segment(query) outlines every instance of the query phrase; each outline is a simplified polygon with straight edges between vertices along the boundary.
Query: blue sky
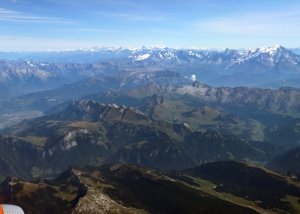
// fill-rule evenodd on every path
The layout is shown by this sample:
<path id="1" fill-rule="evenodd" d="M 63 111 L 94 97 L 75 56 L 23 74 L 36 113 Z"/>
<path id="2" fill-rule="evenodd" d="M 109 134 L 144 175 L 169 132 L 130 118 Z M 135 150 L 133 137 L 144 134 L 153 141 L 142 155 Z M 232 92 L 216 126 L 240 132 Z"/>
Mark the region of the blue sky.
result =
<path id="1" fill-rule="evenodd" d="M 26 0 L 0 0 L 0 51 L 47 50 L 88 48 L 96 46 L 133 47 L 160 45 L 171 47 L 192 47 L 253 48 L 278 44 L 289 48 L 300 47 L 300 1 L 288 0 L 258 0 L 245 1 L 237 0 L 146 0 Z"/>

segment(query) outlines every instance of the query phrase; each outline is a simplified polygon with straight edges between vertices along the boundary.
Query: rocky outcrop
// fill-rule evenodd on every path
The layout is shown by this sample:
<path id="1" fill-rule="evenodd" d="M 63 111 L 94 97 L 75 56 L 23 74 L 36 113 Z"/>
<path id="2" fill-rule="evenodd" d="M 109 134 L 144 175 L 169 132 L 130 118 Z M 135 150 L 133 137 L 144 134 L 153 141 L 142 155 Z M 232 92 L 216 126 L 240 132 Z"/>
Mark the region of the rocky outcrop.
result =
<path id="1" fill-rule="evenodd" d="M 115 104 L 109 104 L 105 105 L 91 100 L 86 101 L 84 100 L 80 100 L 82 101 L 77 101 L 73 102 L 67 106 L 66 111 L 71 111 L 80 113 L 78 115 L 78 116 L 86 120 L 91 120 L 95 122 L 101 120 L 101 121 L 106 120 L 117 119 L 127 119 L 134 120 L 135 118 L 144 120 L 148 120 L 150 118 L 143 113 L 137 109 L 132 107 L 127 107 L 123 105 L 119 106 Z"/>
<path id="2" fill-rule="evenodd" d="M 283 88 L 275 90 L 256 88 L 238 87 L 234 88 L 224 87 L 215 87 L 206 85 L 196 81 L 191 85 L 180 86 L 174 89 L 173 93 L 180 95 L 189 95 L 205 102 L 210 105 L 217 106 L 230 111 L 230 108 L 246 108 L 250 110 L 264 110 L 272 112 L 280 112 L 290 114 L 300 114 L 300 90 L 292 88 Z"/>
<path id="3" fill-rule="evenodd" d="M 107 214 L 111 213 L 134 214 L 139 214 L 134 209 L 126 207 L 119 203 L 118 203 L 105 194 L 92 188 L 89 188 L 87 194 L 83 197 L 80 198 L 79 201 L 75 207 L 71 212 L 71 214 L 86 214 L 84 213 L 96 214 L 100 213 Z"/>

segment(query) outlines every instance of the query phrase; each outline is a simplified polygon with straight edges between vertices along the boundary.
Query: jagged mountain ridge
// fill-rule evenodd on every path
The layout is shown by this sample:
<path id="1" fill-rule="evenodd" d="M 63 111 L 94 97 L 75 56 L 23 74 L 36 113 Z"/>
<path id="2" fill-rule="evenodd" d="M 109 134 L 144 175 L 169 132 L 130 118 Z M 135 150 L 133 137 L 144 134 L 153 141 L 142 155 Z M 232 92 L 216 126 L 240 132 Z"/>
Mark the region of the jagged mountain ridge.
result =
<path id="1" fill-rule="evenodd" d="M 299 113 L 299 100 L 300 90 L 291 88 L 284 88 L 276 90 L 253 88 L 240 87 L 234 88 L 209 86 L 195 81 L 192 85 L 188 85 L 175 87 L 171 86 L 162 86 L 154 84 L 142 89 L 126 91 L 115 91 L 103 92 L 84 96 L 83 99 L 89 99 L 108 103 L 113 102 L 119 105 L 133 105 L 148 114 L 160 119 L 172 122 L 174 118 L 189 123 L 191 127 L 195 128 L 202 123 L 197 123 L 193 125 L 193 118 L 205 119 L 205 114 L 209 115 L 211 111 L 198 112 L 194 111 L 190 112 L 193 116 L 189 117 L 189 108 L 202 108 L 206 106 L 210 106 L 216 109 L 225 111 L 232 114 L 220 116 L 210 122 L 206 121 L 207 124 L 216 123 L 215 129 L 224 134 L 222 130 L 222 123 L 226 124 L 224 129 L 235 130 L 234 134 L 231 131 L 226 134 L 232 135 L 238 135 L 246 139 L 250 139 L 258 141 L 266 141 L 287 148 L 298 146 L 299 129 L 298 125 L 299 121 L 298 117 Z M 158 104 L 162 100 L 155 101 L 157 94 L 167 100 L 164 104 Z M 247 125 L 253 134 L 247 135 Z M 147 96 L 154 96 L 151 99 Z M 237 127 L 233 128 L 234 123 Z M 159 115 L 163 112 L 163 116 Z M 242 134 L 237 131 L 242 131 Z"/>
<path id="2" fill-rule="evenodd" d="M 272 56 L 276 52 L 281 50 L 285 51 L 289 51 L 289 50 L 279 45 L 272 45 L 274 46 L 263 48 L 251 49 L 241 52 L 237 50 L 229 49 L 221 49 L 217 51 L 213 49 L 193 48 L 173 48 L 158 46 L 151 47 L 133 48 L 121 48 L 96 47 L 84 50 L 57 51 L 53 51 L 43 52 L 41 51 L 36 53 L 37 54 L 44 55 L 42 54 L 53 55 L 72 54 L 76 53 L 80 56 L 80 53 L 85 54 L 89 54 L 92 59 L 96 59 L 98 57 L 105 61 L 114 59 L 127 58 L 131 59 L 135 61 L 140 61 L 148 59 L 159 60 L 163 59 L 164 60 L 169 59 L 167 60 L 175 59 L 192 62 L 196 60 L 204 62 L 219 62 L 223 61 L 227 62 L 232 61 L 234 62 L 230 64 L 236 64 L 234 63 L 244 61 L 247 59 L 252 58 L 261 54 L 268 54 Z M 30 54 L 30 52 L 18 52 L 21 56 L 14 59 L 22 58 L 26 60 L 33 60 L 53 62 L 53 60 L 49 60 L 45 59 L 41 60 L 36 57 L 30 57 L 32 58 L 25 57 L 25 59 L 22 55 Z M 80 62 L 72 61 L 70 62 L 77 63 L 91 63 L 97 60 L 90 60 L 86 62 Z M 14 55 L 11 53 L 7 53 L 8 57 L 1 57 L 4 59 L 10 59 L 9 54 Z M 2 56 L 5 56 L 5 52 L 1 52 Z M 60 61 L 65 63 L 71 60 Z M 36 52 L 31 52 L 33 56 L 35 53 Z M 277 56 L 279 54 L 275 54 Z M 270 58 L 274 59 L 273 57 Z"/>
<path id="3" fill-rule="evenodd" d="M 33 52 L 35 51 L 27 52 L 0 52 L 0 58 L 5 59 L 14 60 L 19 59 L 30 60 L 34 59 L 35 60 L 42 61 L 66 63 L 66 62 L 75 63 L 91 63 L 97 61 L 105 61 L 120 58 L 126 58 L 135 54 L 146 54 L 149 52 L 154 52 L 163 51 L 167 50 L 175 52 L 181 50 L 190 50 L 199 51 L 203 50 L 210 51 L 221 51 L 224 49 L 204 48 L 197 49 L 197 48 L 188 49 L 170 48 L 162 46 L 153 46 L 151 47 L 131 48 L 121 47 L 117 48 L 113 47 L 96 47 L 85 49 L 80 50 L 56 51 L 43 51 Z"/>
<path id="4" fill-rule="evenodd" d="M 154 51 L 149 49 L 148 52 L 139 53 L 135 53 L 126 60 L 124 59 L 118 61 L 121 65 L 123 60 L 132 66 L 143 66 L 174 69 L 175 71 L 179 71 L 185 75 L 191 75 L 193 71 L 201 80 L 213 85 L 240 86 L 255 86 L 277 80 L 290 78 L 299 76 L 300 66 L 299 68 L 300 57 L 296 54 L 279 45 L 275 45 L 267 48 L 258 48 L 254 50 L 247 50 L 243 52 L 227 49 L 222 52 L 191 50 L 175 50 L 163 49 Z M 210 79 L 206 77 L 210 75 Z M 178 65 L 177 68 L 173 65 Z"/>
<path id="5" fill-rule="evenodd" d="M 251 109 L 264 110 L 278 112 L 297 114 L 299 113 L 299 100 L 300 90 L 291 88 L 283 88 L 275 90 L 256 88 L 238 87 L 234 88 L 224 87 L 215 87 L 200 83 L 196 81 L 192 85 L 181 86 L 177 87 L 174 91 L 175 94 L 179 94 L 181 95 L 188 94 L 209 103 L 214 103 L 219 104 L 222 109 L 227 105 L 231 107 L 237 107 Z"/>
<path id="6" fill-rule="evenodd" d="M 183 85 L 175 87 L 171 85 L 163 86 L 164 85 L 153 84 L 141 89 L 136 89 L 128 91 L 122 91 L 118 92 L 114 91 L 108 92 L 102 92 L 95 94 L 87 95 L 83 97 L 84 99 L 105 100 L 115 100 L 121 104 L 125 104 L 126 100 L 130 98 L 134 99 L 138 99 L 156 94 L 172 99 L 177 96 L 187 96 L 191 103 L 193 97 L 195 102 L 198 102 L 207 105 L 211 105 L 230 112 L 234 112 L 233 108 L 237 109 L 241 109 L 245 108 L 246 111 L 267 111 L 277 113 L 292 114 L 296 115 L 300 113 L 299 105 L 300 95 L 300 90 L 292 88 L 281 88 L 276 90 L 257 88 L 237 87 L 233 88 L 229 87 L 218 87 L 210 86 L 196 81 L 191 85 Z M 143 92 L 147 92 L 147 94 L 143 96 Z M 125 100 L 122 96 L 126 97 Z"/>
<path id="7" fill-rule="evenodd" d="M 172 110 L 163 117 L 157 119 L 166 120 L 172 122 L 172 113 L 177 111 L 185 106 L 189 106 L 193 108 L 199 107 L 210 106 L 219 110 L 223 110 L 234 115 L 239 115 L 245 118 L 257 121 L 255 130 L 257 138 L 252 140 L 265 141 L 286 147 L 297 146 L 298 130 L 297 124 L 299 119 L 295 118 L 299 113 L 299 90 L 291 88 L 284 88 L 276 90 L 253 88 L 240 87 L 234 88 L 209 86 L 196 81 L 191 85 L 177 86 L 152 84 L 140 89 L 135 89 L 128 91 L 119 91 L 113 90 L 85 96 L 81 98 L 88 100 L 94 100 L 105 103 L 115 103 L 120 106 L 121 105 L 134 106 L 145 112 L 147 108 L 143 107 L 143 103 L 145 99 L 157 94 L 170 100 L 170 105 L 177 103 L 178 109 Z M 73 98 L 77 99 L 82 95 L 93 91 L 104 90 L 100 87 L 114 87 L 114 84 L 109 85 L 105 84 L 105 79 L 100 79 L 94 78 L 92 79 L 83 81 L 78 84 L 71 84 L 67 87 L 60 88 L 62 89 L 36 93 L 18 98 L 6 103 L 2 103 L 2 109 L 17 110 L 41 110 L 47 113 L 47 109 L 52 106 Z M 241 120 L 234 116 L 215 119 L 220 121 Z M 51 111 L 63 110 L 68 103 L 66 103 Z M 240 127 L 242 132 L 247 129 L 242 123 Z M 116 82 L 116 87 L 119 87 L 120 82 Z M 188 117 L 187 111 L 184 117 Z M 157 109 L 158 113 L 161 110 Z M 179 110 L 178 114 L 181 114 Z"/>

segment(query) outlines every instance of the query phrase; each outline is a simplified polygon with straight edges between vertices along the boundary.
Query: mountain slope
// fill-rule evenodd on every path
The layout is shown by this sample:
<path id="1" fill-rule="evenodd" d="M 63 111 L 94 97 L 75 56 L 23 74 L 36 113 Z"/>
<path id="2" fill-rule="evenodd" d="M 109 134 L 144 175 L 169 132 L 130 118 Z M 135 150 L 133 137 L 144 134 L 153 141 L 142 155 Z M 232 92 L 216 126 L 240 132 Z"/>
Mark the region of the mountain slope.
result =
<path id="1" fill-rule="evenodd" d="M 282 173 L 286 173 L 289 171 L 293 171 L 299 173 L 300 173 L 300 147 L 295 147 L 286 152 L 286 153 L 276 156 L 269 161 L 266 165 L 266 167 L 278 171 Z"/>
<path id="2" fill-rule="evenodd" d="M 221 160 L 232 160 L 243 159 L 261 163 L 266 162 L 269 158 L 265 151 L 258 150 L 247 144 L 247 141 L 231 136 L 224 136 L 216 131 L 198 132 L 193 130 L 186 124 L 173 124 L 163 121 L 154 120 L 138 110 L 131 107 L 101 104 L 94 101 L 74 101 L 68 105 L 64 111 L 34 119 L 24 121 L 19 124 L 3 130 L 6 135 L 2 135 L 1 146 L 1 156 L 3 160 L 3 168 L 7 165 L 12 169 L 6 175 L 22 174 L 26 179 L 36 176 L 50 177 L 60 172 L 70 164 L 81 166 L 89 164 L 98 165 L 108 162 L 123 161 L 135 164 L 139 164 L 150 167 L 157 167 L 163 169 L 182 169 L 192 167 L 202 163 Z M 3 169 L 4 175 L 7 170 Z"/>
<path id="3" fill-rule="evenodd" d="M 37 179 L 31 182 L 25 182 L 12 178 L 6 179 L 0 186 L 0 203 L 11 203 L 16 204 L 22 207 L 26 213 L 115 213 L 218 213 L 257 213 L 255 210 L 232 203 L 185 184 L 153 170 L 133 165 L 116 163 L 99 167 L 87 167 L 83 168 L 71 167 L 53 180 Z"/>
<path id="4" fill-rule="evenodd" d="M 164 120 L 173 123 L 187 123 L 195 130 L 204 130 L 208 128 L 212 128 L 226 135 L 238 135 L 244 138 L 259 141 L 267 141 L 274 144 L 290 148 L 297 146 L 299 137 L 298 124 L 300 90 L 292 88 L 283 88 L 275 90 L 256 88 L 238 87 L 234 88 L 224 87 L 214 87 L 195 81 L 192 85 L 172 86 L 162 86 L 153 84 L 143 88 L 126 91 L 115 91 L 103 92 L 84 96 L 83 98 L 94 100 L 101 102 L 113 102 L 119 105 L 132 105 L 154 118 L 158 120 Z"/>
<path id="5" fill-rule="evenodd" d="M 206 164 L 180 172 L 174 170 L 166 172 L 129 164 L 116 163 L 99 166 L 87 166 L 83 168 L 70 166 L 54 179 L 47 179 L 37 178 L 30 182 L 15 178 L 6 178 L 0 185 L 0 203 L 9 203 L 21 206 L 26 213 L 109 213 L 230 213 L 299 213 L 299 183 L 294 181 L 289 177 L 261 167 L 254 167 L 243 162 L 229 162 L 219 162 Z"/>
<path id="6" fill-rule="evenodd" d="M 263 209 L 272 209 L 272 211 L 282 213 L 296 213 L 299 211 L 298 204 L 299 202 L 294 203 L 293 198 L 299 198 L 299 183 L 293 181 L 288 177 L 260 167 L 254 167 L 246 163 L 230 161 L 231 162 L 220 162 L 201 165 L 191 169 L 185 170 L 185 172 L 193 176 L 197 176 L 210 181 L 216 184 L 216 191 L 220 193 L 224 192 L 252 201 Z"/>

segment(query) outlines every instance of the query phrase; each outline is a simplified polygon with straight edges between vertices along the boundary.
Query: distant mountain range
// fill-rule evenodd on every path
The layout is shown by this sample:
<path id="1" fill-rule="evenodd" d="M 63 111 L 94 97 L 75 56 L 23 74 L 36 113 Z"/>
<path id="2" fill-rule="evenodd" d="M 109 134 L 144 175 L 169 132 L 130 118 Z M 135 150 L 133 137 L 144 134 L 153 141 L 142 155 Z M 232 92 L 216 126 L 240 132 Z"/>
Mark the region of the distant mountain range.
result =
<path id="1" fill-rule="evenodd" d="M 49 59 L 40 61 L 38 55 L 34 58 L 30 60 L 0 60 L 0 83 L 3 89 L 0 95 L 0 101 L 2 94 L 4 100 L 9 97 L 40 90 L 50 89 L 68 83 L 75 82 L 87 77 L 97 77 L 110 76 L 120 72 L 139 73 L 132 76 L 132 79 L 137 78 L 149 72 L 157 72 L 167 70 L 177 72 L 189 79 L 193 75 L 193 80 L 198 79 L 202 82 L 216 86 L 229 86 L 233 87 L 240 86 L 274 88 L 291 86 L 299 87 L 298 82 L 294 80 L 300 77 L 300 56 L 285 48 L 279 45 L 275 45 L 267 48 L 258 48 L 254 50 L 247 50 L 243 52 L 236 50 L 213 51 L 209 50 L 185 49 L 174 49 L 158 47 L 154 48 L 126 49 L 122 49 L 96 48 L 87 50 L 60 52 L 46 52 L 43 54 L 48 54 L 54 57 L 58 54 L 76 54 L 80 59 L 84 59 L 84 54 L 88 54 L 87 58 L 94 62 L 79 64 L 76 59 L 72 60 L 60 58 L 61 62 L 53 62 Z M 5 54 L 1 56 L 5 58 Z M 94 56 L 95 60 L 91 60 Z"/>
<path id="2" fill-rule="evenodd" d="M 0 59 L 17 60 L 17 59 L 30 60 L 44 61 L 60 63 L 92 63 L 98 61 L 105 61 L 113 59 L 122 58 L 126 58 L 135 54 L 144 54 L 150 51 L 157 51 L 168 50 L 173 51 L 184 50 L 207 51 L 222 51 L 226 49 L 220 48 L 193 48 L 187 49 L 173 48 L 169 48 L 164 46 L 160 46 L 156 45 L 156 46 L 136 48 L 132 48 L 120 47 L 119 48 L 113 47 L 96 47 L 84 49 L 74 50 L 39 51 L 7 52 L 0 52 Z"/>
<path id="3" fill-rule="evenodd" d="M 155 45 L 155 46 L 135 48 L 123 47 L 95 47 L 83 49 L 73 50 L 58 50 L 36 51 L 27 51 L 5 52 L 0 52 L 0 59 L 15 60 L 19 59 L 28 60 L 44 61 L 60 63 L 92 63 L 98 61 L 105 61 L 120 58 L 124 58 L 141 55 L 138 59 L 141 59 L 152 53 L 157 52 L 157 53 L 162 52 L 168 51 L 173 53 L 181 51 L 187 51 L 192 53 L 213 52 L 224 52 L 227 48 L 199 48 L 195 47 L 187 48 L 173 48 L 159 45 Z M 300 54 L 300 48 L 288 48 L 286 49 L 298 54 Z M 255 50 L 241 48 L 235 50 L 241 53 Z M 140 57 L 143 55 L 144 57 Z"/>
<path id="4" fill-rule="evenodd" d="M 300 48 L 290 48 L 289 50 L 297 54 L 298 55 L 300 55 Z"/>

